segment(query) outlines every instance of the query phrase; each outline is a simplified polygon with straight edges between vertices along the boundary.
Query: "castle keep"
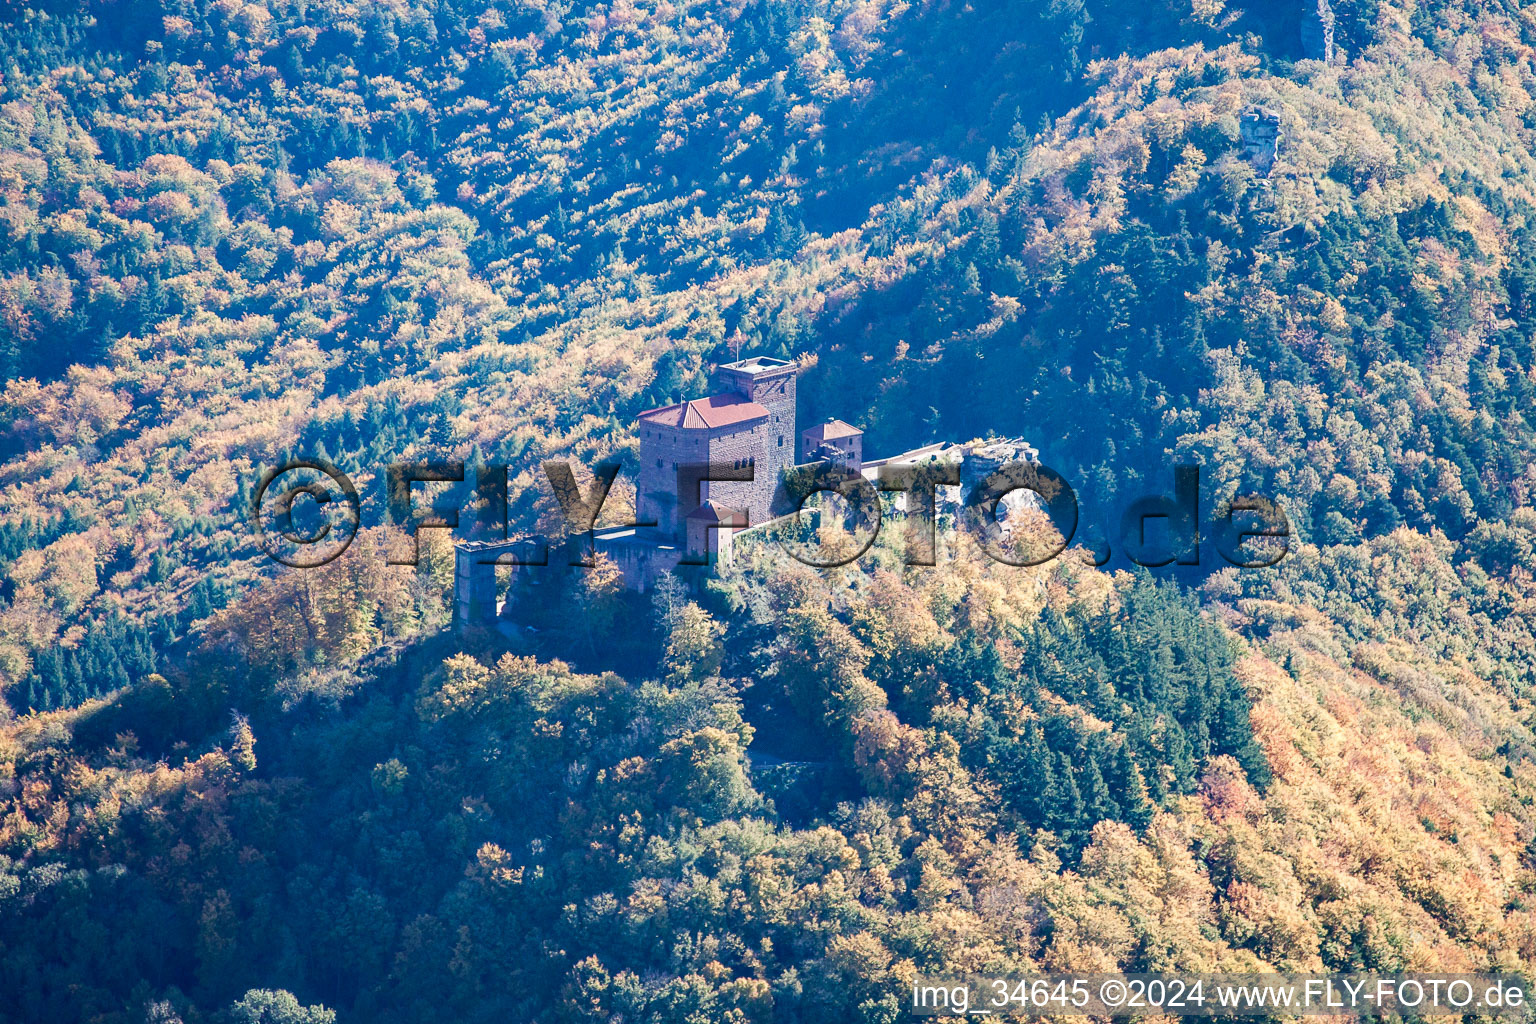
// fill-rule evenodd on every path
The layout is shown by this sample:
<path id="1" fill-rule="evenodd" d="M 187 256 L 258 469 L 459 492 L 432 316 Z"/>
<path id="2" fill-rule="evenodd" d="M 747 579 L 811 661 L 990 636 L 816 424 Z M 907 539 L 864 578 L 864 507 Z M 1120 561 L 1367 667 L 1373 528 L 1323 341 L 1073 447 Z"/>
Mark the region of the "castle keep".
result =
<path id="1" fill-rule="evenodd" d="M 673 543 L 688 543 L 687 519 L 697 513 L 717 516 L 726 510 L 740 512 L 746 525 L 757 526 L 771 519 L 774 492 L 782 473 L 795 463 L 795 363 L 759 356 L 720 366 L 714 375 L 718 394 L 644 412 L 638 418 L 640 465 L 637 486 L 637 520 L 642 523 L 656 522 L 655 538 Z M 752 481 L 699 481 L 697 500 L 679 480 L 679 467 L 708 464 L 752 471 Z"/>

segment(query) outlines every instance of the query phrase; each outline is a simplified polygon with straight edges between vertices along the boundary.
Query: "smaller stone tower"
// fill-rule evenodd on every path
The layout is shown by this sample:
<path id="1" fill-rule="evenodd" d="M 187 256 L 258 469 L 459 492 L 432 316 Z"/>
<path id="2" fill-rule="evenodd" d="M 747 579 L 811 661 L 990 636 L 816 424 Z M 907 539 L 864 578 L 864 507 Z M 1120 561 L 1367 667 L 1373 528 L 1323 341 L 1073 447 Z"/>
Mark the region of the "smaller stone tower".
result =
<path id="1" fill-rule="evenodd" d="M 863 457 L 863 432 L 857 428 L 839 419 L 830 419 L 824 423 L 806 429 L 801 435 L 801 460 L 808 463 L 821 458 L 843 467 L 856 475 L 862 471 Z"/>

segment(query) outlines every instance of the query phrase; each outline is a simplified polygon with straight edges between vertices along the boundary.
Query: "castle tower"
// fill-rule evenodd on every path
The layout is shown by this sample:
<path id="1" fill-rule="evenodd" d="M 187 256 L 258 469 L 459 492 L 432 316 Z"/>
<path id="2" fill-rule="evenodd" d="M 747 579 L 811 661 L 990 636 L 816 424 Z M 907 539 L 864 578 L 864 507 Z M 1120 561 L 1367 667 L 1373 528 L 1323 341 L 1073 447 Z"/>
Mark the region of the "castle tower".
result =
<path id="1" fill-rule="evenodd" d="M 715 370 L 714 383 L 719 391 L 736 393 L 769 409 L 771 415 L 770 426 L 776 431 L 782 428 L 785 447 L 791 449 L 789 466 L 793 464 L 794 456 L 796 393 L 796 364 L 785 360 L 759 356 L 721 365 Z"/>
<path id="2" fill-rule="evenodd" d="M 769 416 L 763 427 L 761 447 L 754 463 L 755 473 L 750 500 L 745 503 L 752 510 L 751 523 L 757 525 L 773 515 L 772 500 L 782 473 L 797 463 L 796 402 L 796 363 L 763 355 L 720 365 L 713 376 L 716 387 L 723 392 L 734 393 L 767 409 Z"/>

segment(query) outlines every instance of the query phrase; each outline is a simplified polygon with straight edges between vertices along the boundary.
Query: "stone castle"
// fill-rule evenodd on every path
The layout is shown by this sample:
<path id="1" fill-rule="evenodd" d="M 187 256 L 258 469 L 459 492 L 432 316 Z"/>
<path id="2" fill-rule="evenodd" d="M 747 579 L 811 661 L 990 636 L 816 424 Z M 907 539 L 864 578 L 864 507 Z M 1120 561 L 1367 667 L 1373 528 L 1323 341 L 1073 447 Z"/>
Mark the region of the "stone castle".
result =
<path id="1" fill-rule="evenodd" d="M 729 560 L 732 547 L 742 535 L 761 530 L 793 510 L 775 507 L 775 498 L 782 475 L 792 467 L 829 463 L 849 474 L 873 478 L 881 466 L 957 456 L 971 478 L 975 468 L 1006 458 L 1036 459 L 1035 450 L 1018 441 L 965 446 L 939 443 L 878 461 L 864 462 L 862 430 L 836 418 L 796 432 L 796 363 L 759 355 L 718 366 L 712 379 L 716 393 L 640 413 L 636 422 L 639 445 L 635 525 L 592 531 L 591 549 L 617 563 L 630 590 L 647 591 L 659 575 L 687 564 L 704 565 Z M 495 574 L 496 564 L 529 564 L 537 542 L 463 542 L 456 545 L 456 617 L 459 623 L 493 623 L 499 615 Z M 687 466 L 724 466 L 740 480 L 689 480 Z"/>
<path id="2" fill-rule="evenodd" d="M 718 394 L 640 413 L 637 423 L 640 447 L 636 508 L 639 523 L 655 522 L 653 538 L 681 545 L 696 555 L 705 552 L 712 526 L 744 518 L 742 525 L 759 525 L 773 518 L 773 497 L 782 473 L 796 463 L 796 364 L 783 360 L 760 357 L 721 365 L 714 374 Z M 730 464 L 752 480 L 698 482 L 697 504 L 679 482 L 679 466 Z"/>

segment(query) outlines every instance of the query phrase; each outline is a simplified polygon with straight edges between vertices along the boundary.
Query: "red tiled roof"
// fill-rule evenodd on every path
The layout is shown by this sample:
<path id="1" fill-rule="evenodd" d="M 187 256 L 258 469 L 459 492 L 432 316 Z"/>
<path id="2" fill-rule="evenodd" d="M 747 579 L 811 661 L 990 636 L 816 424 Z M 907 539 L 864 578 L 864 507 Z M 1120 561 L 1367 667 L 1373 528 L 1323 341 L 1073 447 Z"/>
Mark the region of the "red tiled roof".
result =
<path id="1" fill-rule="evenodd" d="M 686 517 L 691 520 L 700 520 L 718 522 L 727 525 L 738 525 L 745 526 L 747 522 L 747 516 L 739 510 L 722 505 L 711 499 L 703 503 Z"/>
<path id="2" fill-rule="evenodd" d="M 863 432 L 859 428 L 838 419 L 834 419 L 807 429 L 803 432 L 803 436 L 815 440 L 830 440 L 859 435 Z"/>
<path id="3" fill-rule="evenodd" d="M 676 404 L 641 413 L 638 419 L 649 424 L 694 429 L 717 429 L 767 417 L 770 410 L 737 394 L 723 394 Z"/>

